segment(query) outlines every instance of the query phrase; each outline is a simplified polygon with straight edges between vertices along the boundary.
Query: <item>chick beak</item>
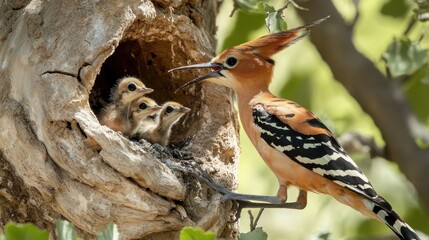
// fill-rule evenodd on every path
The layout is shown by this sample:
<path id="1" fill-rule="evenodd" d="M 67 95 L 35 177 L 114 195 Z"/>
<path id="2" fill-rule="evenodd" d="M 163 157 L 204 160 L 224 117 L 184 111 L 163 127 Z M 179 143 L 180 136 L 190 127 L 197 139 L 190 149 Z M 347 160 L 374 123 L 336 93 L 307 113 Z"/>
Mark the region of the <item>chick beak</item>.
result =
<path id="1" fill-rule="evenodd" d="M 187 107 L 181 107 L 180 110 L 180 112 L 185 113 L 187 113 L 191 111 L 191 109 Z"/>
<path id="2" fill-rule="evenodd" d="M 144 94 L 148 94 L 153 92 L 154 90 L 151 88 L 144 87 L 138 90 L 140 91 L 137 92 Z"/>
<path id="3" fill-rule="evenodd" d="M 150 112 L 153 113 L 155 113 L 162 109 L 162 106 L 159 106 L 158 105 L 154 106 L 153 108 L 151 108 Z"/>
<path id="4" fill-rule="evenodd" d="M 223 64 L 213 62 L 209 62 L 207 63 L 206 63 L 191 65 L 179 67 L 169 70 L 168 72 L 172 72 L 172 71 L 188 69 L 199 68 L 211 68 L 213 71 L 205 75 L 196 78 L 186 83 L 177 89 L 175 92 L 177 92 L 182 89 L 192 84 L 211 78 L 215 78 L 220 77 L 218 76 L 224 77 L 221 72 L 224 68 Z"/>

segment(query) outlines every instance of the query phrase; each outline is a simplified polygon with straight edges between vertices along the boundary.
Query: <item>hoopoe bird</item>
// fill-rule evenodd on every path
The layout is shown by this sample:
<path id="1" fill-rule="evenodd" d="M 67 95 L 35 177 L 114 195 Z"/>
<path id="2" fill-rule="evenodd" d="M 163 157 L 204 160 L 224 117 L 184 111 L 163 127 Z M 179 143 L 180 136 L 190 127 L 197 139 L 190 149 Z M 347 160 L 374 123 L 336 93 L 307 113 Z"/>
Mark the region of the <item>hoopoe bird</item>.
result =
<path id="1" fill-rule="evenodd" d="M 164 103 L 161 110 L 157 116 L 157 126 L 153 130 L 144 132 L 139 132 L 138 139 L 144 139 L 152 143 L 156 143 L 164 146 L 168 145 L 172 127 L 180 120 L 180 118 L 192 109 L 186 107 L 176 102 L 170 101 Z"/>
<path id="2" fill-rule="evenodd" d="M 156 120 L 156 114 L 160 111 L 162 107 L 157 104 L 153 99 L 146 97 L 142 96 L 132 101 L 130 104 L 128 112 L 128 117 L 130 124 L 130 129 L 123 134 L 132 139 L 136 139 L 141 134 L 152 131 L 157 127 L 158 123 Z"/>
<path id="3" fill-rule="evenodd" d="M 99 116 L 99 120 L 101 124 L 107 126 L 113 130 L 122 132 L 123 133 L 128 132 L 131 126 L 128 117 L 129 104 L 135 99 L 139 97 L 147 94 L 153 92 L 153 89 L 146 87 L 139 79 L 132 77 L 125 77 L 118 80 L 117 84 L 112 90 L 111 98 L 112 102 L 104 108 L 102 110 Z"/>
<path id="4" fill-rule="evenodd" d="M 307 201 L 307 191 L 330 195 L 340 202 L 347 205 L 364 214 L 385 223 L 399 238 L 404 240 L 419 239 L 415 231 L 401 219 L 384 198 L 377 194 L 370 182 L 341 146 L 331 131 L 313 114 L 295 102 L 274 96 L 269 90 L 269 85 L 272 79 L 274 64 L 271 56 L 301 39 L 309 33 L 308 28 L 318 24 L 327 18 L 286 31 L 270 34 L 226 50 L 207 63 L 197 64 L 175 68 L 169 71 L 197 68 L 211 68 L 211 72 L 188 82 L 180 88 L 205 80 L 210 82 L 228 87 L 234 90 L 237 96 L 239 115 L 244 129 L 256 149 L 270 169 L 277 177 L 280 185 L 277 195 L 273 197 L 241 194 L 228 191 L 223 192 L 225 198 L 240 201 L 246 201 L 251 200 L 270 203 L 274 205 L 283 203 L 285 207 L 290 206 L 297 209 L 305 208 Z M 288 186 L 296 186 L 300 190 L 297 202 L 287 203 L 287 190 Z"/>

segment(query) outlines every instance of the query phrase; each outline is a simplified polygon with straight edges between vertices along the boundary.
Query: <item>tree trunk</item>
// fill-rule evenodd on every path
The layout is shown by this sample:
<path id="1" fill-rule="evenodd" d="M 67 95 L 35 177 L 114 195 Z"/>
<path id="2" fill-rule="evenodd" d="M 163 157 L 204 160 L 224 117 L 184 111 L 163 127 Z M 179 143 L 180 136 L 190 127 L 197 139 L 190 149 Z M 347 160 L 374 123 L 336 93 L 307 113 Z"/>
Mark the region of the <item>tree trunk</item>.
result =
<path id="1" fill-rule="evenodd" d="M 82 239 L 93 238 L 99 229 L 112 222 L 118 225 L 121 238 L 169 239 L 178 238 L 178 233 L 184 226 L 193 225 L 216 232 L 219 237 L 232 238 L 237 226 L 226 223 L 232 207 L 220 202 L 220 196 L 193 178 L 171 169 L 164 162 L 178 161 L 159 154 L 148 144 L 140 145 L 127 139 L 119 133 L 99 124 L 94 113 L 109 96 L 110 89 L 118 78 L 127 75 L 136 76 L 156 91 L 152 95 L 159 103 L 173 99 L 193 109 L 173 130 L 173 142 L 191 141 L 186 150 L 191 152 L 198 163 L 218 181 L 232 189 L 236 187 L 236 175 L 239 151 L 237 118 L 232 103 L 232 93 L 225 88 L 202 84 L 174 94 L 174 90 L 185 81 L 196 77 L 188 71 L 172 74 L 166 72 L 172 67 L 209 60 L 214 54 L 215 16 L 217 12 L 217 1 L 168 0 L 139 1 L 135 0 L 121 1 L 39 1 L 0 1 L 0 223 L 2 227 L 9 221 L 34 223 L 40 227 L 52 230 L 55 219 L 67 219 L 77 226 Z"/>

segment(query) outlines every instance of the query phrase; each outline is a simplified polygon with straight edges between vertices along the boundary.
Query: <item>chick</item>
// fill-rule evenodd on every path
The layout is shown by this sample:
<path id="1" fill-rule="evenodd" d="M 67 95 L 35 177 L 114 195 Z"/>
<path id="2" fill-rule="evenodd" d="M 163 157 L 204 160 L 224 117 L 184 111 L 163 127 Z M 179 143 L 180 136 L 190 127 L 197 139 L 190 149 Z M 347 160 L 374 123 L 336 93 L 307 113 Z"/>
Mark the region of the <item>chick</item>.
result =
<path id="1" fill-rule="evenodd" d="M 170 101 L 163 104 L 162 108 L 157 117 L 157 126 L 153 129 L 142 134 L 140 134 L 140 138 L 143 138 L 150 142 L 159 144 L 163 146 L 167 146 L 170 138 L 171 132 L 172 127 L 177 123 L 182 116 L 192 109 L 185 107 L 178 103 Z"/>
<path id="2" fill-rule="evenodd" d="M 157 113 L 161 110 L 162 107 L 158 105 L 155 101 L 150 98 L 142 96 L 138 98 L 131 102 L 128 113 L 128 117 L 130 124 L 129 131 L 125 132 L 124 135 L 130 138 L 135 139 L 141 139 L 140 135 L 144 134 L 151 131 L 157 127 L 158 125 L 156 118 Z"/>
<path id="3" fill-rule="evenodd" d="M 130 130 L 130 123 L 128 119 L 128 112 L 129 104 L 135 99 L 139 97 L 147 94 L 153 92 L 153 89 L 146 87 L 139 79 L 132 77 L 125 77 L 118 80 L 117 85 L 113 89 L 111 98 L 112 102 L 103 109 L 99 116 L 99 120 L 102 125 L 105 125 L 114 130 L 124 133 Z"/>

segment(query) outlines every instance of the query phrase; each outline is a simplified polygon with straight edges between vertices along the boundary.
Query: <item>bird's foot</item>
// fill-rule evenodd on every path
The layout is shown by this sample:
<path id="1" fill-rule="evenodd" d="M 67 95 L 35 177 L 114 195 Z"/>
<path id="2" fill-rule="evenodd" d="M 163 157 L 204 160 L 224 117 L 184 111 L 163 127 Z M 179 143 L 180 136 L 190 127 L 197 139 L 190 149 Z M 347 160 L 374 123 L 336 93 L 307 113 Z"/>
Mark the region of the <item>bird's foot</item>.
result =
<path id="1" fill-rule="evenodd" d="M 222 185 L 218 183 L 209 175 L 202 169 L 200 165 L 192 161 L 186 162 L 194 171 L 188 172 L 207 185 L 211 188 L 222 194 L 223 196 L 221 201 L 224 202 L 228 200 L 233 201 L 238 204 L 237 211 L 235 218 L 232 222 L 236 222 L 240 218 L 242 209 L 247 208 L 282 208 L 297 209 L 301 209 L 305 208 L 306 204 L 306 197 L 307 195 L 305 191 L 301 190 L 300 191 L 298 198 L 296 202 L 285 202 L 280 199 L 276 196 L 251 195 L 232 192 Z"/>
<path id="2" fill-rule="evenodd" d="M 224 191 L 226 192 L 222 192 L 223 196 L 222 201 L 232 200 L 239 201 L 252 201 L 263 202 L 271 204 L 282 204 L 282 201 L 276 196 L 253 195 L 236 193 L 228 190 Z"/>
<path id="3" fill-rule="evenodd" d="M 237 209 L 237 211 L 235 215 L 235 218 L 231 221 L 228 222 L 233 223 L 234 223 L 238 221 L 241 216 L 241 213 L 244 208 L 259 208 L 263 209 L 268 208 L 283 208 L 300 210 L 305 208 L 306 204 L 299 201 L 299 199 L 295 202 L 275 203 L 267 203 L 255 202 L 243 200 L 238 200 L 234 201 L 238 204 Z"/>

